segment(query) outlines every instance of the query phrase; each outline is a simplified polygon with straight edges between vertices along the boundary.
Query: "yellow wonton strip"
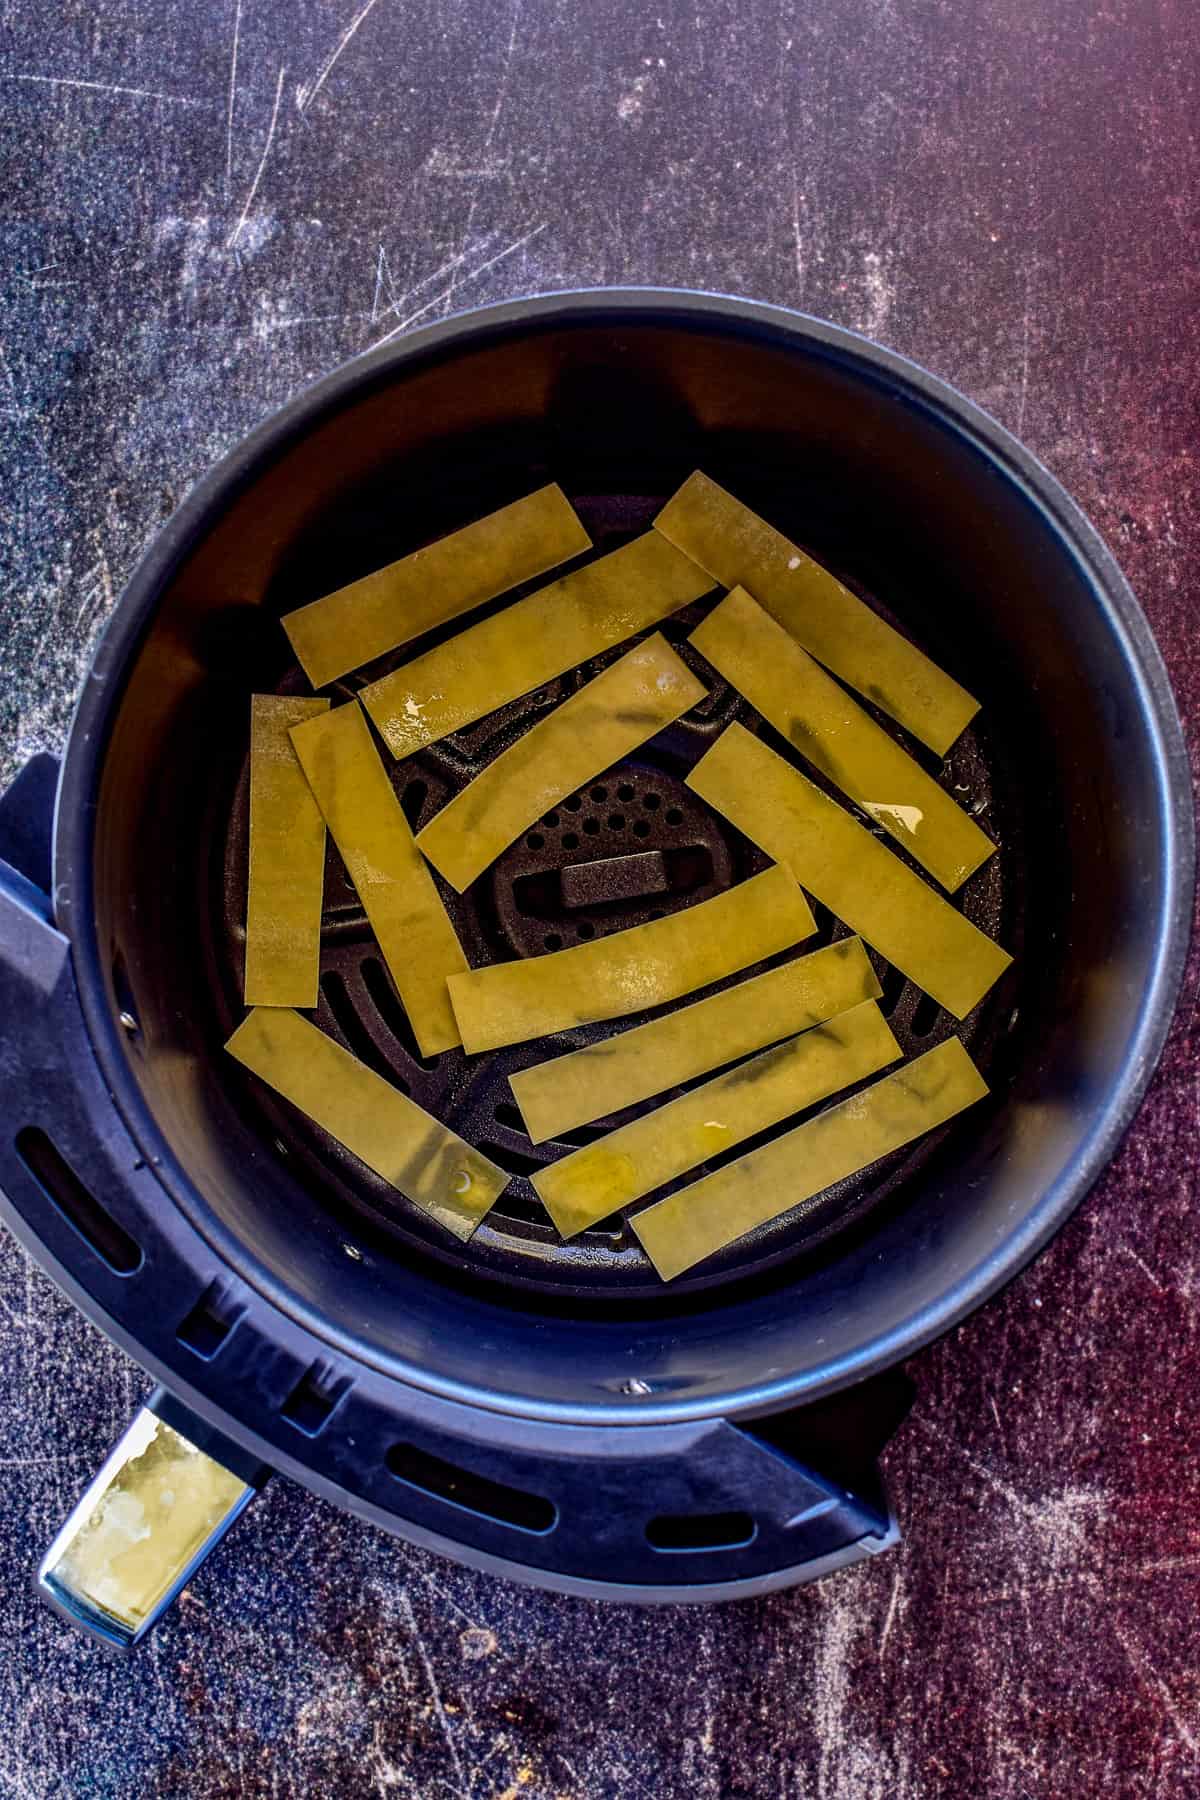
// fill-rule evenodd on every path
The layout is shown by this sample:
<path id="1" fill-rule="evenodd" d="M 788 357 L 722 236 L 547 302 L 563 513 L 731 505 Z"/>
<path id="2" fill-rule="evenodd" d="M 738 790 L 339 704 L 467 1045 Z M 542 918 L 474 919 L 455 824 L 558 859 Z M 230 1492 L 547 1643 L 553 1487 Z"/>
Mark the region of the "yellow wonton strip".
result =
<path id="1" fill-rule="evenodd" d="M 859 939 L 851 938 L 837 942 L 638 1027 L 511 1075 L 510 1084 L 532 1141 L 537 1143 L 681 1084 L 879 996 L 881 986 Z"/>
<path id="2" fill-rule="evenodd" d="M 311 1023 L 289 1010 L 255 1009 L 229 1039 L 225 1049 L 377 1173 L 459 1238 L 467 1240 L 509 1180 L 504 1172 Z"/>
<path id="3" fill-rule="evenodd" d="M 941 787 L 845 692 L 743 588 L 734 588 L 691 636 L 691 643 L 807 760 L 903 845 L 948 891 L 954 891 L 995 849 L 994 844 Z"/>
<path id="4" fill-rule="evenodd" d="M 901 1056 L 901 1050 L 873 999 L 774 1047 L 533 1175 L 532 1182 L 563 1237 L 571 1236 L 669 1182 L 687 1170 L 877 1071 Z"/>
<path id="5" fill-rule="evenodd" d="M 639 1213 L 631 1223 L 660 1275 L 667 1281 L 768 1221 L 779 1216 L 947 1121 L 985 1095 L 989 1089 L 958 1038 L 952 1038 L 847 1100 L 834 1105 L 808 1122 Z"/>
<path id="6" fill-rule="evenodd" d="M 592 542 L 560 488 L 552 484 L 340 589 L 285 615 L 282 622 L 296 655 L 313 686 L 320 687 L 589 548 Z"/>
<path id="7" fill-rule="evenodd" d="M 360 898 L 423 1055 L 433 1055 L 461 1042 L 446 988 L 447 977 L 469 966 L 428 868 L 421 857 L 360 708 L 352 702 L 296 729 L 292 741 L 328 826 Z"/>
<path id="8" fill-rule="evenodd" d="M 376 726 L 395 755 L 401 758 L 540 686 L 599 653 L 656 624 L 713 587 L 713 581 L 655 531 L 575 571 L 465 631 L 363 690 L 361 697 Z"/>
<path id="9" fill-rule="evenodd" d="M 786 864 L 809 891 L 914 982 L 957 1017 L 965 1017 L 1009 965 L 1012 957 L 972 924 L 840 806 L 744 728 L 733 723 L 694 768 L 687 784 L 774 858 Z"/>
<path id="10" fill-rule="evenodd" d="M 708 985 L 790 947 L 816 929 L 810 910 L 790 872 L 777 866 L 685 910 L 569 949 L 471 971 L 450 977 L 450 994 L 466 1050 L 475 1053 L 588 1023 L 647 1010 Z"/>
<path id="11" fill-rule="evenodd" d="M 318 999 L 320 937 L 325 857 L 325 824 L 290 741 L 290 727 L 328 711 L 329 700 L 288 696 L 254 695 L 251 702 L 249 861 L 244 995 L 247 1005 L 314 1007 Z"/>
<path id="12" fill-rule="evenodd" d="M 630 651 L 534 726 L 459 793 L 418 835 L 416 844 L 457 891 L 462 891 L 531 825 L 559 801 L 627 755 L 705 697 L 706 690 L 658 633 Z"/>
<path id="13" fill-rule="evenodd" d="M 895 719 L 938 754 L 943 756 L 977 711 L 978 702 L 825 569 L 704 474 L 697 472 L 686 481 L 655 521 L 656 528 L 725 586 L 745 585 L 780 624 L 821 663 Z"/>

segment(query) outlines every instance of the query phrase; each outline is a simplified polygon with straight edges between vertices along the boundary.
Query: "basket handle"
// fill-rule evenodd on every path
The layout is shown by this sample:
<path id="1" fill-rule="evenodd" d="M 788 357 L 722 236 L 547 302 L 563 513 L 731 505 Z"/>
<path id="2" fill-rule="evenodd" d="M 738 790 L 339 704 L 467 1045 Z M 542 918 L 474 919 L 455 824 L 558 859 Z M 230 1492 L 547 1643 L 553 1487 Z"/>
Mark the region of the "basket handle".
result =
<path id="1" fill-rule="evenodd" d="M 160 1387 L 141 1407 L 68 1517 L 39 1567 L 35 1583 L 40 1597 L 59 1614 L 112 1648 L 130 1650 L 149 1632 L 261 1489 L 271 1471 L 198 1419 Z"/>

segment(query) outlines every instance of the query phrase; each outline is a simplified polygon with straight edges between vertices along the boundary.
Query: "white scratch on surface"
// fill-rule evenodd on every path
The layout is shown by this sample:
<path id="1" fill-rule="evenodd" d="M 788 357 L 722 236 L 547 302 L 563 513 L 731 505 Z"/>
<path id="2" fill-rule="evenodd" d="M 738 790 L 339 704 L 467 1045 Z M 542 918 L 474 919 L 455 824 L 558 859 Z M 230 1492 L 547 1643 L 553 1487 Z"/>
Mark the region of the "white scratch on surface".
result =
<path id="1" fill-rule="evenodd" d="M 899 1601 L 902 1578 L 901 1574 L 898 1570 L 895 1576 L 889 1604 L 880 1640 L 878 1656 L 881 1661 L 883 1658 L 893 1626 Z"/>
<path id="2" fill-rule="evenodd" d="M 819 1626 L 811 1664 L 810 1685 L 813 1723 L 818 1743 L 815 1791 L 818 1800 L 893 1800 L 910 1791 L 904 1750 L 895 1745 L 895 1763 L 888 1747 L 860 1727 L 854 1703 L 860 1688 L 854 1678 L 857 1644 L 869 1629 L 871 1578 L 866 1572 L 850 1571 L 818 1588 Z"/>
<path id="3" fill-rule="evenodd" d="M 1174 1725 L 1180 1737 L 1193 1757 L 1200 1756 L 1200 1744 L 1182 1713 L 1178 1704 L 1140 1646 L 1134 1643 L 1126 1631 L 1114 1622 L 1113 1630 L 1135 1673 L 1145 1687 L 1158 1695 L 1166 1713 Z"/>
<path id="4" fill-rule="evenodd" d="M 427 1587 L 437 1594 L 440 1600 L 450 1607 L 463 1621 L 467 1628 L 474 1631 L 478 1630 L 495 1639 L 495 1634 L 491 1627 L 474 1619 L 455 1599 L 451 1592 L 440 1584 L 426 1568 L 419 1571 Z"/>
<path id="5" fill-rule="evenodd" d="M 1166 1293 L 1166 1288 L 1159 1281 L 1145 1262 L 1129 1245 L 1123 1243 L 1118 1247 L 1133 1261 L 1146 1277 L 1158 1293 Z"/>
<path id="6" fill-rule="evenodd" d="M 239 219 L 227 242 L 227 249 L 232 249 L 245 226 L 271 149 L 276 127 L 286 69 L 281 65 L 278 75 L 275 97 L 267 136 L 257 169 Z"/>
<path id="7" fill-rule="evenodd" d="M 1026 270 L 1024 307 L 1022 329 L 1022 344 L 1020 382 L 1017 408 L 1016 429 L 1018 436 L 1023 432 L 1028 388 L 1030 355 L 1030 330 L 1032 299 L 1032 264 Z"/>
<path id="8" fill-rule="evenodd" d="M 507 96 L 510 72 L 521 13 L 522 0 L 513 0 L 509 37 L 503 59 L 496 97 L 485 135 L 479 162 L 484 167 L 489 162 L 492 144 Z M 462 240 L 464 255 L 470 242 L 478 201 L 478 189 L 471 193 Z M 455 274 L 451 280 L 447 298 L 452 301 L 459 281 Z"/>
<path id="9" fill-rule="evenodd" d="M 514 0 L 509 37 L 505 52 L 496 97 L 485 137 L 482 161 L 486 161 L 507 97 L 510 72 L 522 7 L 522 0 Z"/>
<path id="10" fill-rule="evenodd" d="M 370 317 L 371 324 L 377 323 L 382 311 L 396 310 L 397 300 L 386 251 L 381 243 L 378 247 L 374 289 Z M 381 309 L 380 302 L 385 282 L 389 296 L 388 306 Z"/>
<path id="11" fill-rule="evenodd" d="M 805 270 L 799 206 L 800 198 L 796 173 L 793 168 L 791 187 L 791 215 L 797 296 L 803 295 L 805 287 Z"/>
<path id="12" fill-rule="evenodd" d="M 77 612 L 75 621 L 76 629 L 82 626 L 86 614 L 89 621 L 89 630 L 99 617 L 106 616 L 113 608 L 115 597 L 110 568 L 98 530 L 91 534 L 96 552 L 96 562 L 86 571 L 83 599 Z"/>
<path id="13" fill-rule="evenodd" d="M 401 294 L 390 298 L 388 306 L 383 309 L 382 316 L 388 313 L 398 314 L 402 306 L 415 295 L 452 272 L 473 254 L 485 249 L 494 241 L 496 233 L 492 231 L 485 234 L 477 243 L 458 253 L 440 266 L 414 283 Z M 392 286 L 389 281 L 389 294 Z"/>
<path id="14" fill-rule="evenodd" d="M 22 422 L 26 416 L 26 409 L 21 403 L 15 379 L 2 342 L 0 344 L 0 373 L 2 373 L 11 398 L 11 406 L 0 408 L 0 418 L 8 418 Z"/>
<path id="15" fill-rule="evenodd" d="M 463 1800 L 468 1800 L 469 1790 L 454 1733 L 444 1706 L 432 1662 L 418 1625 L 411 1599 L 406 1588 L 401 1588 L 398 1597 L 399 1609 L 412 1632 L 429 1687 L 435 1713 L 444 1736 Z"/>
<path id="16" fill-rule="evenodd" d="M 1025 1497 L 978 1462 L 959 1444 L 924 1418 L 914 1417 L 912 1423 L 954 1453 L 988 1486 L 1004 1500 L 1016 1516 L 1037 1529 L 1037 1540 L 1053 1565 L 1060 1566 L 1071 1555 L 1077 1556 L 1092 1552 L 1084 1521 L 1088 1514 L 1101 1523 L 1106 1510 L 1106 1497 L 1101 1490 L 1069 1487 L 1057 1495 L 1049 1495 L 1036 1500 Z"/>
<path id="17" fill-rule="evenodd" d="M 298 88 L 296 100 L 298 110 L 303 113 L 324 84 L 344 52 L 362 25 L 376 6 L 378 0 L 367 0 L 343 33 L 333 50 L 322 65 L 314 81 Z"/>
<path id="18" fill-rule="evenodd" d="M 76 78 L 57 77 L 30 73 L 16 73 L 2 76 L 3 80 L 85 90 L 120 96 L 148 99 L 174 105 L 207 108 L 213 103 L 194 97 Z"/>
<path id="19" fill-rule="evenodd" d="M 481 265 L 470 271 L 463 278 L 463 284 L 473 282 L 498 263 L 522 248 L 545 229 L 550 221 L 543 221 Z M 380 338 L 370 347 L 374 348 L 389 341 L 423 316 L 451 298 L 455 289 L 453 285 L 410 314 L 409 314 Z"/>
<path id="20" fill-rule="evenodd" d="M 279 332 L 317 324 L 347 324 L 368 318 L 368 314 L 361 312 L 313 315 L 288 316 L 272 319 L 268 318 L 256 321 L 253 328 L 255 337 L 262 341 Z"/>
<path id="21" fill-rule="evenodd" d="M 225 196 L 228 201 L 232 178 L 233 146 L 233 131 L 242 0 L 236 0 L 236 5 L 228 93 L 227 122 L 227 150 Z"/>
<path id="22" fill-rule="evenodd" d="M 863 254 L 863 278 L 866 300 L 861 327 L 865 334 L 876 338 L 886 329 L 895 297 L 894 289 L 882 254 L 872 250 Z"/>

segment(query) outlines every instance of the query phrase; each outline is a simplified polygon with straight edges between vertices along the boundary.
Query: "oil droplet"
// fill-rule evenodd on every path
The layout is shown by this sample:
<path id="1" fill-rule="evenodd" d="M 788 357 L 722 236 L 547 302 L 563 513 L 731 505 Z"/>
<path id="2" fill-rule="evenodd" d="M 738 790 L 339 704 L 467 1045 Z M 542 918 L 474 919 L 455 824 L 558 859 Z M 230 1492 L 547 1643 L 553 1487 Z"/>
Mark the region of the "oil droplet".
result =
<path id="1" fill-rule="evenodd" d="M 883 822 L 889 819 L 911 834 L 915 834 L 924 819 L 923 810 L 915 806 L 892 803 L 883 803 L 863 801 L 862 805 L 864 810 L 873 817 Z"/>
<path id="2" fill-rule="evenodd" d="M 705 1135 L 703 1148 L 707 1156 L 725 1147 L 733 1141 L 733 1131 L 725 1122 L 715 1119 L 704 1120 L 702 1130 Z"/>

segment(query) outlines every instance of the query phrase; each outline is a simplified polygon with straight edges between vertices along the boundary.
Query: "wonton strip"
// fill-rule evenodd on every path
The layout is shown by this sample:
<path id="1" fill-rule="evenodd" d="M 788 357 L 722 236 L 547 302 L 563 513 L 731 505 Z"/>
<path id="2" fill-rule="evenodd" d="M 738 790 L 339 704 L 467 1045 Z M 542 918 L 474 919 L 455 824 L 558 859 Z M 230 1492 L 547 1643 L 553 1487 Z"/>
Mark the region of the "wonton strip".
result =
<path id="1" fill-rule="evenodd" d="M 637 1214 L 632 1225 L 662 1279 L 671 1279 L 770 1220 L 812 1198 L 942 1124 L 984 1096 L 989 1089 L 958 1038 L 952 1038 L 852 1097 L 835 1105 L 791 1131 Z"/>
<path id="2" fill-rule="evenodd" d="M 317 1005 L 326 836 L 325 823 L 290 741 L 290 727 L 328 711 L 328 699 L 255 694 L 251 702 L 249 824 L 249 872 L 247 906 L 244 996 L 247 1005 L 311 1008 Z"/>
<path id="3" fill-rule="evenodd" d="M 798 881 L 896 967 L 959 1019 L 969 1013 L 1012 961 L 1011 956 L 978 929 L 847 812 L 757 738 L 733 723 L 688 776 L 688 785 L 776 860 L 787 864 Z"/>
<path id="4" fill-rule="evenodd" d="M 735 588 L 691 635 L 691 643 L 810 763 L 908 850 L 951 893 L 993 853 L 996 846 L 931 776 L 881 728 L 744 589 Z"/>
<path id="5" fill-rule="evenodd" d="M 229 1039 L 225 1049 L 378 1174 L 460 1239 L 467 1239 L 505 1187 L 509 1178 L 503 1171 L 311 1023 L 288 1009 L 255 1009 Z"/>
<path id="6" fill-rule="evenodd" d="M 978 710 L 978 702 L 836 578 L 715 482 L 698 471 L 685 482 L 655 521 L 655 528 L 725 586 L 744 585 L 777 621 L 823 665 L 895 719 L 938 754 L 943 756 Z"/>
<path id="7" fill-rule="evenodd" d="M 708 985 L 790 947 L 816 929 L 810 910 L 790 872 L 777 866 L 682 911 L 566 950 L 469 971 L 450 978 L 450 995 L 467 1052 L 487 1050 L 592 1022 L 647 1010 Z"/>
<path id="8" fill-rule="evenodd" d="M 466 969 L 467 961 L 432 876 L 416 848 L 414 838 L 357 703 L 352 702 L 294 730 L 293 742 L 316 799 L 360 898 L 423 1055 L 433 1055 L 461 1042 L 447 992 L 447 976 Z"/>
<path id="9" fill-rule="evenodd" d="M 485 769 L 426 825 L 416 839 L 419 848 L 458 892 L 463 890 L 530 826 L 559 801 L 627 755 L 705 697 L 706 690 L 664 640 L 659 633 L 634 648 L 536 724 Z"/>
<path id="10" fill-rule="evenodd" d="M 709 1159 L 813 1104 L 848 1087 L 901 1057 L 901 1050 L 874 1000 L 781 1043 L 532 1175 L 532 1183 L 564 1238 L 571 1236 Z"/>
<path id="11" fill-rule="evenodd" d="M 364 689 L 360 698 L 393 754 L 400 758 L 476 720 L 653 625 L 712 588 L 713 580 L 656 532 L 651 531 L 471 627 Z"/>
<path id="12" fill-rule="evenodd" d="M 560 488 L 551 484 L 403 558 L 285 615 L 282 622 L 296 655 L 313 686 L 320 687 L 434 628 L 587 550 L 592 542 Z"/>
<path id="13" fill-rule="evenodd" d="M 532 1142 L 540 1142 L 690 1080 L 879 996 L 881 987 L 859 939 L 849 937 L 661 1017 L 508 1077 Z"/>

